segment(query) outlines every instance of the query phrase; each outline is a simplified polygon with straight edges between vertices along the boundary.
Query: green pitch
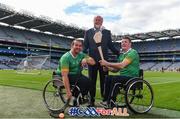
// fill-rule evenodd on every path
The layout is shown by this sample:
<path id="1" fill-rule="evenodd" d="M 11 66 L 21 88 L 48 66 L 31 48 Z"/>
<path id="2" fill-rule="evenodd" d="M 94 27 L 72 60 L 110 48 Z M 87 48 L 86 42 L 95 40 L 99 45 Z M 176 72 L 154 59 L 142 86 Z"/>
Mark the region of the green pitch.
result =
<path id="1" fill-rule="evenodd" d="M 152 87 L 153 87 L 155 100 L 154 101 L 154 107 L 164 108 L 169 109 L 180 111 L 180 98 L 179 96 L 180 92 L 179 88 L 180 84 L 180 73 L 174 72 L 167 72 L 163 73 L 159 72 L 145 72 L 145 76 L 144 74 L 145 80 L 146 80 L 150 83 Z M 21 88 L 32 89 L 35 91 L 39 91 L 40 93 L 40 97 L 37 97 L 38 99 L 42 99 L 42 93 L 41 93 L 45 85 L 50 78 L 51 80 L 51 77 L 52 71 L 41 71 L 41 74 L 37 75 L 27 74 L 17 74 L 16 71 L 12 70 L 0 70 L 0 85 L 4 86 L 13 87 L 18 87 L 18 89 Z M 99 80 L 98 79 L 97 86 L 97 93 L 96 97 L 97 99 L 101 99 L 100 94 L 99 84 Z M 84 74 L 87 75 L 87 71 L 84 71 Z M 1 95 L 3 95 L 3 91 L 1 91 Z M 33 97 L 34 98 L 36 99 L 36 97 Z"/>

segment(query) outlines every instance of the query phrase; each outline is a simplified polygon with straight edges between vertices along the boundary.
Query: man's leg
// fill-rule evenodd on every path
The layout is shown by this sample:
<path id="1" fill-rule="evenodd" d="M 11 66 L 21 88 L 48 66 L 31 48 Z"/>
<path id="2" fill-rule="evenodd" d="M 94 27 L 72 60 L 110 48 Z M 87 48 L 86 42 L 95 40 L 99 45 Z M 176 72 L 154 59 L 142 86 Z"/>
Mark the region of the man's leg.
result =
<path id="1" fill-rule="evenodd" d="M 87 77 L 83 75 L 81 75 L 78 82 L 78 85 L 80 88 L 82 95 L 86 95 L 88 92 L 88 90 L 89 92 L 92 84 L 90 83 L 92 83 L 90 79 Z"/>
<path id="2" fill-rule="evenodd" d="M 108 76 L 108 71 L 104 72 L 106 71 L 104 71 L 102 65 L 101 67 L 99 63 L 98 65 L 99 70 L 100 82 L 101 95 L 104 99 L 105 97 L 104 96 L 104 92 L 105 82 L 104 84 L 105 80 L 105 77 Z"/>
<path id="3" fill-rule="evenodd" d="M 108 97 L 111 92 L 110 93 L 111 84 L 112 86 L 112 81 L 114 76 L 110 75 L 108 77 L 107 75 L 105 79 L 104 90 L 104 98 L 102 102 L 100 102 L 100 106 L 101 105 L 104 107 L 108 107 L 109 102 L 108 98 L 109 99 Z"/>
<path id="4" fill-rule="evenodd" d="M 110 76 L 106 76 L 105 80 L 104 89 L 104 97 L 103 101 L 107 101 L 108 99 L 108 97 L 110 92 L 110 88 L 112 83 L 113 77 L 112 75 L 108 75 Z"/>
<path id="5" fill-rule="evenodd" d="M 89 77 L 91 81 L 91 85 L 92 83 L 90 91 L 91 97 L 92 107 L 94 105 L 96 92 L 96 87 L 97 73 L 97 69 L 98 71 L 97 65 L 93 65 L 95 66 L 90 66 L 88 67 L 89 71 Z"/>
<path id="6" fill-rule="evenodd" d="M 115 87 L 114 87 L 116 83 L 121 83 L 122 86 L 124 84 L 131 78 L 133 77 L 123 76 L 114 76 L 114 77 L 111 83 L 110 92 L 108 98 L 108 103 L 109 103 L 111 99 L 115 102 L 116 101 L 116 97 L 118 93 L 119 87 L 119 85 Z"/>
<path id="7" fill-rule="evenodd" d="M 77 85 L 78 84 L 79 76 L 75 75 L 68 75 L 70 86 L 75 85 Z M 72 93 L 73 96 L 77 98 L 77 97 L 79 93 L 77 89 L 74 89 Z M 72 87 L 71 86 L 71 88 L 72 88 Z"/>

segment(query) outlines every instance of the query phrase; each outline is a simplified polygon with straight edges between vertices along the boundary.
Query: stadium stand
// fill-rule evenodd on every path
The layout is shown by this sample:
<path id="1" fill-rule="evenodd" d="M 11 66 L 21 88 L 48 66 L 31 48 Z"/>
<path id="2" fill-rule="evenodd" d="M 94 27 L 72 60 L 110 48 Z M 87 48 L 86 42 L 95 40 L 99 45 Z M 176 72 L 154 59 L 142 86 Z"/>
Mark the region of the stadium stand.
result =
<path id="1" fill-rule="evenodd" d="M 14 42 L 24 43 L 27 44 L 27 43 L 30 44 L 36 44 L 46 46 L 50 46 L 50 45 L 54 47 L 59 47 L 67 49 L 67 48 L 69 49 L 70 48 L 70 44 L 72 40 L 72 39 L 65 38 L 54 35 L 50 35 L 42 33 L 30 32 L 32 31 L 24 30 L 16 29 L 12 27 L 2 26 L 0 26 L 0 39 L 8 40 Z"/>
<path id="2" fill-rule="evenodd" d="M 179 70 L 180 72 L 180 62 L 175 62 L 177 63 L 173 63 L 170 67 L 167 68 L 171 71 L 175 71 Z"/>
<path id="3" fill-rule="evenodd" d="M 140 66 L 140 68 L 145 70 L 149 70 L 155 65 L 157 64 L 154 62 L 142 62 Z"/>
<path id="4" fill-rule="evenodd" d="M 158 52 L 165 51 L 172 51 L 179 50 L 180 48 L 179 48 L 180 46 L 176 45 L 176 44 L 180 43 L 180 41 L 177 39 L 169 39 L 171 40 L 166 39 L 168 40 L 165 40 L 161 41 L 163 40 L 148 41 L 138 42 L 134 43 L 133 47 L 136 49 L 138 49 L 139 52 L 155 52 L 160 51 Z M 142 48 L 139 48 L 139 44 L 141 44 Z"/>
<path id="5" fill-rule="evenodd" d="M 62 54 L 70 49 L 70 45 L 73 39 L 67 36 L 71 36 L 77 38 L 83 38 L 85 30 L 72 26 L 70 26 L 60 22 L 55 22 L 45 18 L 41 17 L 36 17 L 28 13 L 19 13 L 5 5 L 0 4 L 0 69 L 16 69 L 17 65 L 21 62 L 21 60 L 27 56 L 32 55 L 51 55 L 50 63 L 45 63 L 44 69 L 50 69 L 48 68 L 54 69 L 57 67 L 59 58 L 63 55 Z M 121 38 L 125 36 L 131 38 L 133 42 L 133 48 L 137 50 L 140 56 L 141 62 L 141 68 L 145 70 L 150 70 L 159 71 L 163 69 L 171 71 L 178 70 L 180 69 L 180 30 L 164 30 L 166 31 L 154 32 L 142 33 L 127 35 L 120 35 L 112 36 L 116 48 L 120 48 L 119 42 Z M 109 52 L 110 56 L 109 60 L 116 61 L 116 56 Z M 18 29 L 17 26 L 23 27 Z M 140 40 L 137 43 L 136 40 Z"/>
<path id="6" fill-rule="evenodd" d="M 180 67 L 179 68 L 180 56 L 180 38 L 172 37 L 166 38 L 163 40 L 154 39 L 149 41 L 145 39 L 141 39 L 141 41 L 135 42 L 134 41 L 137 38 L 132 37 L 135 36 L 136 35 L 132 35 L 127 37 L 131 37 L 131 39 L 135 39 L 133 40 L 133 45 L 132 47 L 137 50 L 140 55 L 141 63 L 141 68 L 145 70 L 161 71 L 162 69 L 171 71 L 174 70 L 178 70 Z M 119 43 L 115 43 L 116 47 L 116 48 L 120 47 Z M 179 34 L 174 35 L 176 36 L 180 36 L 180 34 L 179 30 L 177 30 Z M 149 33 L 147 33 L 147 38 L 149 38 Z M 120 40 L 122 36 L 120 36 L 119 40 Z M 110 60 L 114 58 L 112 57 L 111 57 Z M 142 35 L 145 37 L 145 34 Z M 166 36 L 161 35 L 164 37 Z M 163 31 L 161 32 L 166 32 L 164 31 Z M 142 38 L 141 36 L 140 38 Z"/>

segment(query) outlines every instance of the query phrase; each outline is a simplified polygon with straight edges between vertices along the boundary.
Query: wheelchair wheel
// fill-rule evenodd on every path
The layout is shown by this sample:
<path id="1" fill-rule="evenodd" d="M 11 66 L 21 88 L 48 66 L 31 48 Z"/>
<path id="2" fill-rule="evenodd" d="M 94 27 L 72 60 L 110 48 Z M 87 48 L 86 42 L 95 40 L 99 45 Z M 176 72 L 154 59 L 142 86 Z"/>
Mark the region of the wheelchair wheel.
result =
<path id="1" fill-rule="evenodd" d="M 116 95 L 116 100 L 115 105 L 116 103 L 117 107 L 126 107 L 125 96 L 125 90 L 121 87 L 119 87 L 117 97 Z"/>
<path id="2" fill-rule="evenodd" d="M 126 107 L 127 106 L 125 96 L 125 91 L 126 93 L 125 88 L 125 86 L 123 86 L 119 83 L 115 84 L 114 90 L 113 88 L 113 94 L 110 94 L 113 95 L 115 94 L 114 93 L 118 93 L 114 95 L 117 95 L 116 96 L 116 102 L 115 102 L 112 100 L 110 100 L 110 106 L 108 107 L 114 107 L 111 105 L 113 105 L 117 107 L 121 107 L 119 108 L 124 107 Z M 130 102 L 132 102 L 134 98 L 132 97 L 131 96 Z M 133 95 L 135 92 L 132 92 Z M 117 90 L 118 92 L 114 92 Z"/>
<path id="3" fill-rule="evenodd" d="M 85 95 L 83 97 L 81 93 L 80 93 L 77 98 L 77 106 L 81 107 L 85 107 L 89 106 L 89 105 L 91 101 L 91 97 L 89 92 Z"/>
<path id="4" fill-rule="evenodd" d="M 55 112 L 60 110 L 64 105 L 67 101 L 66 97 L 66 93 L 65 89 L 63 85 L 63 82 L 60 80 L 54 79 L 56 80 L 50 80 L 45 86 L 43 92 L 43 96 L 44 102 L 46 106 L 49 109 L 47 110 L 53 111 Z"/>
<path id="5" fill-rule="evenodd" d="M 135 113 L 139 113 L 141 114 L 146 113 L 152 108 L 153 104 L 153 98 L 154 100 L 153 92 L 152 88 L 148 82 L 144 80 L 135 80 L 131 82 L 130 82 L 127 87 L 125 95 L 126 103 L 129 109 Z"/>

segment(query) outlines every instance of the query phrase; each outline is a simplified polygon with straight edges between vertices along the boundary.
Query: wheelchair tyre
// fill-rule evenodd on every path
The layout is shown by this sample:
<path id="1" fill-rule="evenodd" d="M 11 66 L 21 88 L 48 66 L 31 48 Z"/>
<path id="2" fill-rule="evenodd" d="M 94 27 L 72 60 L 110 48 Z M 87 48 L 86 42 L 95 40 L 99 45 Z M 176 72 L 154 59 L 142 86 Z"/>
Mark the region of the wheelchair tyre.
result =
<path id="1" fill-rule="evenodd" d="M 127 87 L 125 94 L 126 103 L 129 109 L 135 113 L 137 113 L 141 114 L 146 113 L 152 108 L 153 104 L 154 97 L 152 88 L 148 82 L 144 80 L 135 80 L 131 82 L 130 82 Z M 141 85 L 140 87 L 136 85 Z"/>
<path id="2" fill-rule="evenodd" d="M 116 103 L 117 107 L 126 107 L 125 94 L 125 90 L 121 87 L 119 87 L 118 93 L 116 97 Z"/>
<path id="3" fill-rule="evenodd" d="M 91 99 L 90 92 L 89 92 L 85 95 L 83 97 L 81 93 L 80 93 L 77 98 L 77 106 L 82 107 L 86 107 L 90 105 Z"/>
<path id="4" fill-rule="evenodd" d="M 58 112 L 60 109 L 61 111 L 61 109 L 67 101 L 65 87 L 63 85 L 61 80 L 55 79 L 53 80 L 48 81 L 44 88 L 43 93 L 43 98 L 45 105 L 48 109 L 50 111 L 54 112 Z"/>

